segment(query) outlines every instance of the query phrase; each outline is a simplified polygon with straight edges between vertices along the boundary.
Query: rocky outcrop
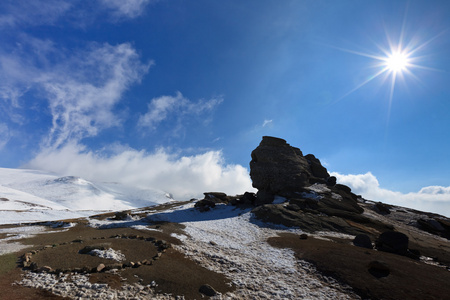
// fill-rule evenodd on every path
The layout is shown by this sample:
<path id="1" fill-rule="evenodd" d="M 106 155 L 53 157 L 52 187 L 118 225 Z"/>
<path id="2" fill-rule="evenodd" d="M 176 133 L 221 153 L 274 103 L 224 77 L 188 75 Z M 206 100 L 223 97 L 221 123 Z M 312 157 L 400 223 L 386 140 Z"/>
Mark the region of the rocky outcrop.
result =
<path id="1" fill-rule="evenodd" d="M 390 230 L 394 227 L 362 215 L 363 209 L 359 204 L 359 197 L 352 192 L 350 187 L 336 183 L 336 178 L 331 176 L 326 169 L 314 155 L 310 154 L 303 156 L 302 151 L 298 148 L 290 146 L 285 140 L 279 138 L 264 136 L 260 144 L 251 154 L 252 159 L 250 163 L 250 174 L 254 187 L 258 189 L 255 202 L 256 206 L 261 206 L 254 209 L 255 217 L 268 222 L 282 224 L 286 226 L 296 226 L 308 232 L 327 230 L 344 232 L 350 234 L 359 234 L 381 232 Z M 286 198 L 285 204 L 281 205 L 272 204 L 275 195 Z"/>
<path id="2" fill-rule="evenodd" d="M 290 146 L 285 140 L 274 137 L 264 136 L 258 147 L 251 153 L 250 171 L 253 187 L 258 188 L 257 200 L 257 204 L 267 204 L 273 201 L 274 195 L 278 195 L 286 197 L 292 197 L 297 193 L 302 192 L 303 188 L 314 183 L 327 183 L 331 186 L 335 186 L 336 180 L 335 176 L 332 179 L 326 169 L 314 155 L 310 154 L 303 156 L 302 151 L 298 148 Z"/>
<path id="3" fill-rule="evenodd" d="M 284 140 L 279 138 L 264 136 L 258 147 L 251 152 L 250 173 L 253 186 L 266 195 L 290 195 L 305 186 L 309 184 L 309 179 L 312 175 L 310 165 L 307 160 L 303 155 L 300 149 L 291 146 Z"/>

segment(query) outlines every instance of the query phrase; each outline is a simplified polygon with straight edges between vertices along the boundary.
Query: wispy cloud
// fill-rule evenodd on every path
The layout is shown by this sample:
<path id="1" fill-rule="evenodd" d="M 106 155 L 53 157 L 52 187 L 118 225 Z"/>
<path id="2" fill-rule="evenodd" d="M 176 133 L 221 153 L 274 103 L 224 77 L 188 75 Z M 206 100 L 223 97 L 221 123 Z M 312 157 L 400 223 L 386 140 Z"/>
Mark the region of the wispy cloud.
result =
<path id="1" fill-rule="evenodd" d="M 3 123 L 0 123 L 0 150 L 7 144 L 10 138 L 10 133 L 9 129 L 7 125 Z"/>
<path id="2" fill-rule="evenodd" d="M 118 125 L 120 121 L 114 113 L 114 107 L 120 100 L 124 91 L 132 84 L 140 81 L 142 77 L 148 70 L 152 63 L 142 63 L 135 49 L 127 43 L 117 45 L 101 44 L 92 44 L 86 49 L 81 49 L 74 51 L 59 50 L 48 42 L 30 39 L 31 42 L 24 43 L 28 51 L 17 51 L 16 55 L 0 53 L 0 63 L 3 69 L 0 78 L 5 80 L 0 83 L 0 97 L 10 102 L 14 106 L 20 108 L 20 96 L 30 89 L 37 91 L 41 98 L 46 99 L 52 118 L 52 126 L 47 138 L 44 143 L 44 147 L 58 147 L 71 140 L 79 141 L 83 138 L 97 135 L 100 130 L 113 126 Z M 53 63 L 48 62 L 50 54 L 53 58 Z"/>
<path id="3" fill-rule="evenodd" d="M 97 45 L 88 51 L 84 51 L 73 57 L 67 62 L 58 66 L 55 73 L 50 73 L 48 78 L 41 83 L 48 97 L 50 109 L 52 114 L 52 127 L 49 137 L 46 142 L 47 146 L 57 147 L 69 140 L 79 140 L 84 137 L 97 135 L 98 131 L 118 124 L 117 118 L 113 112 L 114 105 L 120 100 L 124 91 L 133 83 L 138 82 L 147 71 L 150 65 L 141 63 L 138 55 L 130 44 L 122 44 L 115 46 L 106 44 L 101 46 Z"/>
<path id="4" fill-rule="evenodd" d="M 98 0 L 94 1 L 72 0 L 35 0 L 31 1 L 21 0 L 4 0 L 0 2 L 0 28 L 22 28 L 30 26 L 49 25 L 54 25 L 60 22 L 67 22 L 75 27 L 83 27 L 100 18 L 104 21 L 106 16 L 111 16 L 105 20 L 115 22 L 127 19 L 132 19 L 141 15 L 149 4 L 157 1 L 153 0 Z"/>
<path id="5" fill-rule="evenodd" d="M 263 125 L 262 123 L 262 127 L 271 126 L 273 125 L 273 120 L 266 120 L 268 119 L 264 120 Z"/>
<path id="6" fill-rule="evenodd" d="M 120 17 L 124 17 L 133 18 L 138 16 L 142 14 L 146 6 L 150 3 L 156 1 L 152 0 L 101 0 L 101 3 L 107 7 L 112 11 L 115 16 Z"/>
<path id="7" fill-rule="evenodd" d="M 71 143 L 59 149 L 51 149 L 42 152 L 26 165 L 26 167 L 47 170 L 62 174 L 80 176 L 89 180 L 118 182 L 139 187 L 153 187 L 170 193 L 178 200 L 187 200 L 193 197 L 201 197 L 203 192 L 214 191 L 222 191 L 232 195 L 242 193 L 246 191 L 253 191 L 247 169 L 239 165 L 225 164 L 221 151 L 209 151 L 201 154 L 189 156 L 181 156 L 170 153 L 164 149 L 159 149 L 152 153 L 119 147 L 117 153 L 107 156 L 89 151 L 79 144 Z"/>
<path id="8" fill-rule="evenodd" d="M 148 110 L 145 114 L 141 115 L 138 122 L 138 126 L 146 128 L 156 129 L 157 125 L 169 117 L 175 118 L 176 122 L 181 123 L 187 117 L 204 115 L 213 111 L 223 100 L 221 97 L 208 100 L 200 100 L 197 102 L 193 102 L 186 98 L 178 91 L 175 96 L 163 96 L 152 99 L 148 105 Z"/>
<path id="9" fill-rule="evenodd" d="M 351 187 L 354 193 L 362 195 L 365 199 L 384 202 L 386 203 L 413 208 L 426 211 L 431 211 L 450 216 L 450 187 L 434 186 L 423 187 L 417 192 L 403 193 L 381 188 L 377 178 L 370 172 L 363 174 L 349 174 L 345 175 L 340 173 L 332 172 L 331 175 L 336 177 L 339 183 L 347 185 Z"/>
<path id="10" fill-rule="evenodd" d="M 1 2 L 0 7 L 1 14 L 0 15 L 0 27 L 11 27 L 35 25 L 52 25 L 64 15 L 68 13 L 72 6 L 71 1 L 57 0 L 37 0 L 33 1 L 13 0 L 6 0 Z"/>

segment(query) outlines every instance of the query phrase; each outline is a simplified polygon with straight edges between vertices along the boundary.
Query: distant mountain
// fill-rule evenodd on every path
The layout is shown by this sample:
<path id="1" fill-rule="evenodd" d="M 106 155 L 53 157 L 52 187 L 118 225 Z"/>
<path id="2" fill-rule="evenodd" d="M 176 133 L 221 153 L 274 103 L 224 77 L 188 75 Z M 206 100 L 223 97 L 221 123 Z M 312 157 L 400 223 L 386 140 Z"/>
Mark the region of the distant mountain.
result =
<path id="1" fill-rule="evenodd" d="M 20 222 L 45 221 L 86 216 L 102 212 L 130 209 L 164 203 L 173 200 L 168 193 L 152 189 L 141 189 L 117 183 L 94 183 L 79 177 L 71 176 L 61 177 L 55 174 L 34 170 L 0 168 L 0 224 L 7 224 Z"/>

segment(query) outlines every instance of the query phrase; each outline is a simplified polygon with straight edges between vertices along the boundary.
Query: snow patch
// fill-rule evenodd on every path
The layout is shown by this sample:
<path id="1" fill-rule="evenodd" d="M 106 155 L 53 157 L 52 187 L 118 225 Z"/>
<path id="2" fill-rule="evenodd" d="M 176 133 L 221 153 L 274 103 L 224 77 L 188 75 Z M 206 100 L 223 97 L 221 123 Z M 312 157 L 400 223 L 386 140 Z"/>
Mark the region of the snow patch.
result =
<path id="1" fill-rule="evenodd" d="M 120 250 L 117 250 L 117 251 L 111 248 L 110 248 L 106 250 L 95 249 L 89 252 L 90 255 L 96 256 L 102 258 L 118 261 L 118 262 L 123 261 L 126 259 L 124 254 L 122 254 Z"/>

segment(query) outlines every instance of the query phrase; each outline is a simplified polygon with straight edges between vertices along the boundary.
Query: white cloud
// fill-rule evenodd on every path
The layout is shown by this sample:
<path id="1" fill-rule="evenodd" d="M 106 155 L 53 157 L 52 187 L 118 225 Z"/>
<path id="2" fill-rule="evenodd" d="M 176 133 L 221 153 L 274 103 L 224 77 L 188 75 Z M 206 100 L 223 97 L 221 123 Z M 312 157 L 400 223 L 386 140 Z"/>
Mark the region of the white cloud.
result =
<path id="1" fill-rule="evenodd" d="M 389 190 L 381 187 L 376 177 L 370 172 L 363 174 L 354 175 L 350 174 L 346 175 L 333 172 L 330 174 L 336 177 L 338 182 L 350 186 L 354 193 L 362 195 L 365 199 L 383 202 L 396 205 L 413 208 L 425 211 L 429 211 L 450 216 L 450 187 L 432 186 L 424 187 L 417 192 L 403 193 Z"/>
<path id="2" fill-rule="evenodd" d="M 10 138 L 10 133 L 9 129 L 7 125 L 3 123 L 0 123 L 0 150 L 2 150 L 8 142 Z"/>
<path id="3" fill-rule="evenodd" d="M 273 120 L 266 120 L 268 119 L 264 120 L 263 125 L 262 123 L 262 127 L 271 126 L 273 125 Z"/>
<path id="4" fill-rule="evenodd" d="M 90 151 L 86 151 L 84 147 L 78 144 L 70 143 L 59 149 L 43 151 L 28 163 L 26 167 L 47 170 L 63 175 L 73 175 L 82 177 L 89 180 L 100 181 L 118 182 L 143 188 L 147 187 L 163 190 L 170 193 L 178 200 L 187 200 L 193 197 L 201 197 L 203 192 L 214 191 L 221 191 L 233 195 L 253 190 L 247 169 L 239 165 L 233 165 L 225 164 L 220 151 L 209 151 L 202 154 L 187 156 L 180 156 L 168 153 L 165 149 L 160 149 L 151 154 L 129 148 L 115 147 L 119 152 L 106 156 Z"/>
<path id="5" fill-rule="evenodd" d="M 2 0 L 0 3 L 0 28 L 16 28 L 32 26 L 49 25 L 54 25 L 62 21 L 66 22 L 74 27 L 85 27 L 97 19 L 105 20 L 105 16 L 101 14 L 105 12 L 113 18 L 106 18 L 106 20 L 115 22 L 125 19 L 131 19 L 140 16 L 145 10 L 146 6 L 157 0 L 98 0 L 94 1 L 74 0 L 35 0 L 31 1 L 23 0 Z"/>
<path id="6" fill-rule="evenodd" d="M 88 51 L 82 52 L 54 68 L 56 71 L 48 74 L 40 83 L 47 95 L 52 116 L 52 127 L 49 137 L 46 142 L 46 146 L 58 147 L 69 140 L 79 140 L 84 137 L 97 135 L 99 130 L 113 126 L 118 125 L 118 120 L 113 111 L 114 105 L 120 100 L 123 93 L 129 85 L 140 80 L 149 68 L 149 64 L 142 64 L 136 51 L 128 44 L 121 44 L 116 46 L 106 45 L 96 46 Z"/>
<path id="7" fill-rule="evenodd" d="M 136 17 L 142 14 L 146 6 L 153 1 L 149 0 L 100 0 L 104 5 L 113 11 L 116 16 L 122 16 L 130 18 Z"/>
<path id="8" fill-rule="evenodd" d="M 0 16 L 0 27 L 13 27 L 23 25 L 31 25 L 52 24 L 64 15 L 71 9 L 72 5 L 71 1 L 57 0 L 36 0 L 32 1 L 14 0 L 11 1 L 3 0 L 0 6 L 1 11 L 3 12 Z"/>
<path id="9" fill-rule="evenodd" d="M 195 103 L 186 98 L 179 92 L 177 92 L 176 96 L 163 96 L 152 99 L 148 106 L 148 111 L 143 115 L 141 115 L 138 122 L 138 126 L 148 128 L 155 129 L 159 123 L 168 118 L 172 114 L 177 120 L 177 122 L 182 122 L 185 117 L 190 116 L 197 116 L 211 112 L 216 107 L 224 100 L 221 98 L 215 98 L 208 100 L 200 100 Z"/>
<path id="10" fill-rule="evenodd" d="M 120 124 L 120 120 L 114 113 L 114 108 L 121 98 L 125 90 L 132 84 L 140 81 L 151 65 L 141 62 L 136 51 L 130 44 L 126 43 L 113 46 L 108 44 L 91 44 L 88 49 L 84 49 L 72 52 L 57 49 L 51 41 L 46 41 L 30 38 L 20 47 L 26 49 L 15 54 L 0 53 L 0 63 L 2 67 L 0 89 L 0 96 L 12 105 L 8 109 L 20 108 L 21 104 L 19 99 L 26 91 L 31 90 L 39 91 L 39 95 L 47 101 L 52 117 L 52 126 L 44 145 L 46 147 L 58 147 L 70 140 L 79 140 L 85 137 L 94 136 L 102 129 Z M 48 62 L 50 55 L 53 59 L 53 63 Z"/>

